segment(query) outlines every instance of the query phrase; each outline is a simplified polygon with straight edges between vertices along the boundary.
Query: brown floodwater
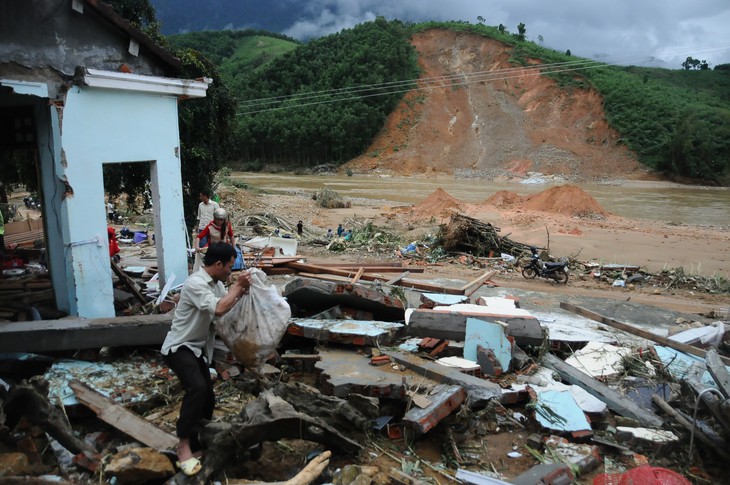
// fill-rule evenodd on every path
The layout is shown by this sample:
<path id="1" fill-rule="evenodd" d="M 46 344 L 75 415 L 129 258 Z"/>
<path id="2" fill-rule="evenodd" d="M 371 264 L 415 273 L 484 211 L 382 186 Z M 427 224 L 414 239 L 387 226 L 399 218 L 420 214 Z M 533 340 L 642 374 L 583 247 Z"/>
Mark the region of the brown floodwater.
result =
<path id="1" fill-rule="evenodd" d="M 539 192 L 563 183 L 532 184 L 471 179 L 459 179 L 445 176 L 435 177 L 382 176 L 370 175 L 297 175 L 289 173 L 272 174 L 268 173 L 234 172 L 230 178 L 243 181 L 257 188 L 274 193 L 291 193 L 312 192 L 325 188 L 329 188 L 348 198 L 381 200 L 391 204 L 416 204 L 440 187 L 457 199 L 471 203 L 481 202 L 500 190 L 508 190 L 523 196 Z M 602 207 L 613 214 L 624 217 L 649 219 L 681 224 L 730 226 L 730 191 L 726 188 L 688 186 L 664 182 L 625 181 L 608 185 L 594 184 L 576 184 L 597 200 Z"/>

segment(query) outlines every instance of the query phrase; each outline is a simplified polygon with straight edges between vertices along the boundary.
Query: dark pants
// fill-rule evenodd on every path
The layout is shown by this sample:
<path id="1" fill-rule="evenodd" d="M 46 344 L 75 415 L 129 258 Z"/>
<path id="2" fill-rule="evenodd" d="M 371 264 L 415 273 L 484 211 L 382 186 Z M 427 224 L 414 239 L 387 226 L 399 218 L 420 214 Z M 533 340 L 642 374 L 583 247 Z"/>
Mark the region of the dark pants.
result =
<path id="1" fill-rule="evenodd" d="M 208 420 L 212 418 L 215 402 L 215 395 L 209 369 L 202 356 L 198 359 L 191 349 L 186 346 L 180 346 L 178 350 L 163 357 L 168 366 L 173 370 L 178 377 L 185 392 L 180 411 L 180 415 L 177 422 L 176 433 L 179 438 L 189 438 L 191 442 L 191 447 L 194 452 L 201 448 L 198 438 L 198 434 L 202 427 L 202 420 Z"/>

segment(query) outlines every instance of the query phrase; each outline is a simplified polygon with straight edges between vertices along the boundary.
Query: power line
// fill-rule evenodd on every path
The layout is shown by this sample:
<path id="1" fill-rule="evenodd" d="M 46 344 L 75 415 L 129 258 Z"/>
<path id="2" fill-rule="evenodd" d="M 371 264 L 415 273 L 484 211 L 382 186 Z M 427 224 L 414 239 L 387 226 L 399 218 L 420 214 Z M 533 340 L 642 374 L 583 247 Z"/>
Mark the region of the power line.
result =
<path id="1" fill-rule="evenodd" d="M 647 58 L 642 56 L 626 56 L 617 58 L 608 58 L 600 60 L 581 59 L 581 60 L 513 67 L 494 70 L 455 74 L 355 86 L 351 87 L 254 99 L 240 102 L 239 107 L 245 109 L 276 103 L 295 102 L 297 103 L 238 112 L 237 116 L 287 109 L 298 108 L 358 99 L 430 89 L 437 87 L 456 87 L 481 82 L 505 80 L 524 76 L 526 72 L 537 70 L 539 74 L 555 74 L 610 66 L 609 61 L 634 59 L 653 60 L 654 57 Z M 690 52 L 694 53 L 729 48 L 730 44 L 717 44 L 703 49 L 693 48 L 677 49 L 671 52 L 678 54 Z M 376 90 L 380 92 L 357 95 L 357 93 L 365 93 Z M 333 99 L 322 99 L 337 96 Z"/>

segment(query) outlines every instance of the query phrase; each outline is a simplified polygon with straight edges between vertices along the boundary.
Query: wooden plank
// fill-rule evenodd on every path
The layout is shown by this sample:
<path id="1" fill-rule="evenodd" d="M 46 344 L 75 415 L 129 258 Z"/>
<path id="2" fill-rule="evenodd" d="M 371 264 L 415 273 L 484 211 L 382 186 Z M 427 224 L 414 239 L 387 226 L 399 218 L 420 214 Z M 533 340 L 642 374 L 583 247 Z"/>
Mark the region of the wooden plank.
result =
<path id="1" fill-rule="evenodd" d="M 597 313 L 575 305 L 564 302 L 560 302 L 561 308 L 594 320 L 609 326 L 660 344 L 664 346 L 690 354 L 705 358 L 707 354 L 706 351 L 695 347 L 671 340 L 653 333 L 619 321 L 609 318 Z M 730 358 L 717 355 L 724 363 L 730 366 Z"/>
<path id="2" fill-rule="evenodd" d="M 651 399 L 664 411 L 675 419 L 675 420 L 689 431 L 692 432 L 693 430 L 698 439 L 706 445 L 719 456 L 726 460 L 730 460 L 730 454 L 725 451 L 725 447 L 723 443 L 711 438 L 687 419 L 675 410 L 659 396 L 654 394 Z"/>
<path id="3" fill-rule="evenodd" d="M 366 268 L 360 267 L 355 276 L 352 278 L 351 283 L 353 283 L 353 284 L 358 282 L 362 276 Z"/>
<path id="4" fill-rule="evenodd" d="M 395 285 L 405 278 L 410 275 L 410 271 L 406 271 L 391 279 L 387 281 L 386 280 L 386 284 L 391 285 Z"/>
<path id="5" fill-rule="evenodd" d="M 707 369 L 715 381 L 718 386 L 720 391 L 726 399 L 730 398 L 730 376 L 716 349 L 713 348 L 708 351 L 705 360 Z"/>
<path id="6" fill-rule="evenodd" d="M 119 278 L 130 290 L 134 296 L 139 302 L 143 304 L 147 303 L 147 301 L 141 293 L 132 279 L 122 271 L 114 261 L 115 260 L 110 259 L 110 263 L 113 271 Z"/>
<path id="7" fill-rule="evenodd" d="M 461 290 L 465 292 L 469 289 L 475 286 L 474 291 L 480 287 L 483 283 L 487 281 L 498 272 L 494 270 L 488 272 L 481 276 L 471 281 L 462 287 Z"/>
<path id="8" fill-rule="evenodd" d="M 68 385 L 74 392 L 78 400 L 95 412 L 100 419 L 144 444 L 157 450 L 166 450 L 175 448 L 178 440 L 175 436 L 163 431 L 144 419 L 136 415 L 79 381 L 73 379 Z"/>
<path id="9" fill-rule="evenodd" d="M 403 279 L 397 283 L 405 287 L 437 293 L 461 294 L 465 292 L 458 288 L 445 287 L 440 285 L 435 285 L 413 280 L 407 280 Z M 346 271 L 314 265 L 302 263 L 293 262 L 285 264 L 286 266 L 304 272 L 319 274 L 323 273 L 336 275 L 351 278 L 353 275 L 351 271 Z M 372 281 L 382 279 L 382 277 L 365 273 L 361 277 L 362 280 Z"/>
<path id="10" fill-rule="evenodd" d="M 356 266 L 359 267 L 364 267 L 367 269 L 374 267 L 402 268 L 403 264 L 400 262 L 380 262 L 376 263 L 363 263 Z M 349 263 L 335 263 L 317 262 L 316 265 L 323 267 L 330 267 L 342 269 L 351 267 L 353 265 Z"/>
<path id="11" fill-rule="evenodd" d="M 663 426 L 663 420 L 659 417 L 650 411 L 642 408 L 627 398 L 621 395 L 604 384 L 564 362 L 557 357 L 548 353 L 543 356 L 542 362 L 545 366 L 554 370 L 559 373 L 562 379 L 570 384 L 579 386 L 590 394 L 604 402 L 613 411 L 623 416 L 632 418 L 639 421 L 646 426 L 659 427 Z"/>

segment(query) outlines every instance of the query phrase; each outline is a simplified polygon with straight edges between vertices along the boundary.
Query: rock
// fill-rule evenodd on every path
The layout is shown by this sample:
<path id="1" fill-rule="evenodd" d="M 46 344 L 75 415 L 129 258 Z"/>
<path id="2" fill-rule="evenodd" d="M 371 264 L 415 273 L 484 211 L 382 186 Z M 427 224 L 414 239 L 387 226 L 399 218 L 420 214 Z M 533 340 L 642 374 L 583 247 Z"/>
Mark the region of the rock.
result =
<path id="1" fill-rule="evenodd" d="M 348 485 L 352 483 L 361 473 L 360 467 L 356 465 L 345 465 L 342 469 L 335 473 L 334 482 L 335 485 Z"/>
<path id="2" fill-rule="evenodd" d="M 105 471 L 107 474 L 115 476 L 120 484 L 140 483 L 152 480 L 162 480 L 174 475 L 174 469 L 172 464 L 167 457 L 150 448 L 133 448 L 118 453 L 112 457 L 110 463 L 106 466 Z"/>
<path id="3" fill-rule="evenodd" d="M 4 453 L 0 454 L 0 476 L 14 476 L 25 475 L 29 473 L 29 462 L 27 456 L 23 453 L 16 452 L 12 453 Z"/>

